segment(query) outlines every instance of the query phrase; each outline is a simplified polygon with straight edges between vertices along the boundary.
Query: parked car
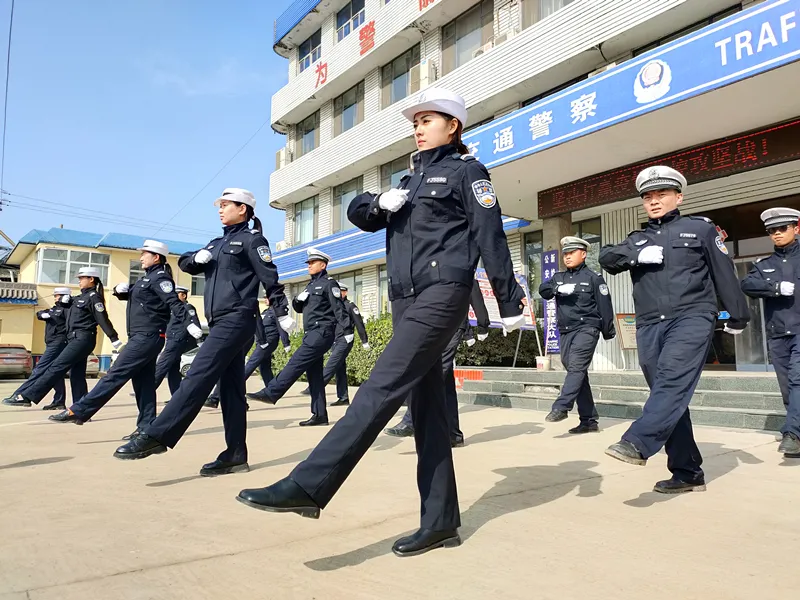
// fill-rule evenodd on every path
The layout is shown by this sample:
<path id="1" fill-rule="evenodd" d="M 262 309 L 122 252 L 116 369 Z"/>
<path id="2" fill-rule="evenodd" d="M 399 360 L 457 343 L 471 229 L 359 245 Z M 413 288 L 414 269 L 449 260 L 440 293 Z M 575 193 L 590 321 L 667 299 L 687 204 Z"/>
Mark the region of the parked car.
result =
<path id="1" fill-rule="evenodd" d="M 33 369 L 33 362 L 31 353 L 22 345 L 12 344 L 0 344 L 0 376 L 14 376 L 26 378 L 29 377 Z"/>
<path id="2" fill-rule="evenodd" d="M 99 362 L 99 358 L 95 354 L 90 354 L 87 358 L 86 373 L 86 378 L 98 378 L 100 369 Z M 65 377 L 69 377 L 69 371 L 65 376 Z"/>
<path id="3" fill-rule="evenodd" d="M 199 346 L 193 349 L 192 349 L 185 353 L 181 356 L 180 365 L 180 373 L 182 377 L 186 377 L 190 367 L 199 349 Z"/>

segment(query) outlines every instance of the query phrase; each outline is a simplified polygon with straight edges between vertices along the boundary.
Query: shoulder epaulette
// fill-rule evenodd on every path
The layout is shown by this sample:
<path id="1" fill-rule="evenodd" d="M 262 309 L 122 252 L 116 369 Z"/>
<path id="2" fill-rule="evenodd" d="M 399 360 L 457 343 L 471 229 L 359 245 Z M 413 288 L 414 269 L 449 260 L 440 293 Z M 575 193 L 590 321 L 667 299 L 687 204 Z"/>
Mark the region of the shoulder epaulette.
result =
<path id="1" fill-rule="evenodd" d="M 702 216 L 689 215 L 688 218 L 695 220 L 702 220 L 710 224 L 714 224 L 713 223 L 709 218 Z"/>
<path id="2" fill-rule="evenodd" d="M 96 295 L 96 292 L 90 292 L 90 294 L 88 295 L 92 296 Z"/>
<path id="3" fill-rule="evenodd" d="M 461 160 L 466 162 L 473 161 L 477 161 L 476 157 L 470 154 L 463 154 L 459 156 Z"/>
<path id="4" fill-rule="evenodd" d="M 756 263 L 758 263 L 770 257 L 760 257 L 762 258 L 758 258 L 755 262 Z"/>
<path id="5" fill-rule="evenodd" d="M 257 234 L 261 232 L 257 229 L 251 229 L 248 231 L 252 234 Z"/>

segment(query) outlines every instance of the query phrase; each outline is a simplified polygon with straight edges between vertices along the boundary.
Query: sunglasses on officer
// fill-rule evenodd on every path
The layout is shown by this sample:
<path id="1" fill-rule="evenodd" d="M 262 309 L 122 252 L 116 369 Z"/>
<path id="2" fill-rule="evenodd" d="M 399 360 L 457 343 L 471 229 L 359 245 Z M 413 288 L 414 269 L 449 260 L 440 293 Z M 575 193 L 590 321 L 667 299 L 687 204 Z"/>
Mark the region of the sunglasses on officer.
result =
<path id="1" fill-rule="evenodd" d="M 793 224 L 784 224 L 784 225 L 773 227 L 766 228 L 766 232 L 771 236 L 780 233 L 785 233 L 789 228 L 793 228 L 797 225 Z"/>

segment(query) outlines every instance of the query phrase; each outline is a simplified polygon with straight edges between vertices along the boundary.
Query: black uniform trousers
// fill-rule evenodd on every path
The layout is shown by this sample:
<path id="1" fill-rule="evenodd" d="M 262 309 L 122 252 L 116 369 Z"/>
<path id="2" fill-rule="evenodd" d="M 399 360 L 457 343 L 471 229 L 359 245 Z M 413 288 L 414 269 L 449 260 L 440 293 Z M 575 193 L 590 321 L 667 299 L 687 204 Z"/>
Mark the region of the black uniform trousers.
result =
<path id="1" fill-rule="evenodd" d="M 156 397 L 155 374 L 157 358 L 164 346 L 164 338 L 156 333 L 147 334 L 134 332 L 107 373 L 90 392 L 69 408 L 81 421 L 87 421 L 109 402 L 113 397 L 128 381 L 132 381 L 138 409 L 137 429 L 141 429 L 156 419 Z"/>
<path id="2" fill-rule="evenodd" d="M 332 324 L 326 327 L 316 327 L 305 332 L 301 345 L 293 354 L 286 365 L 277 376 L 272 379 L 266 389 L 267 396 L 275 400 L 281 398 L 303 373 L 307 374 L 308 381 L 311 397 L 311 414 L 327 420 L 327 408 L 323 378 L 324 355 L 333 345 L 335 334 L 335 325 Z"/>
<path id="3" fill-rule="evenodd" d="M 198 414 L 215 384 L 221 381 L 221 407 L 225 432 L 226 448 L 218 457 L 222 461 L 238 462 L 247 460 L 246 434 L 246 413 L 244 363 L 244 355 L 251 345 L 255 332 L 257 314 L 243 310 L 227 314 L 212 322 L 208 336 L 195 357 L 190 370 L 177 391 L 155 420 L 144 428 L 144 432 L 170 448 L 174 448 Z"/>
<path id="4" fill-rule="evenodd" d="M 781 431 L 782 434 L 791 433 L 800 438 L 800 334 L 769 339 L 768 345 L 771 361 L 775 369 L 787 414 L 786 421 Z"/>
<path id="5" fill-rule="evenodd" d="M 69 371 L 72 396 L 73 400 L 85 396 L 88 390 L 86 380 L 86 361 L 96 344 L 96 331 L 87 332 L 75 332 L 68 340 L 67 345 L 53 361 L 47 370 L 32 383 L 22 394 L 24 398 L 37 404 L 54 388 L 61 382 L 62 386 L 65 375 Z"/>
<path id="6" fill-rule="evenodd" d="M 278 345 L 280 339 L 276 333 L 273 340 L 271 336 L 267 338 L 267 347 L 262 349 L 257 340 L 255 346 L 245 365 L 244 372 L 245 381 L 259 368 L 261 377 L 266 388 L 273 378 L 272 365 L 272 360 L 274 352 Z M 214 388 L 208 399 L 219 401 L 220 396 L 218 383 Z"/>
<path id="7" fill-rule="evenodd" d="M 337 400 L 349 400 L 349 395 L 347 381 L 347 369 L 346 360 L 354 345 L 352 341 L 348 343 L 345 339 L 343 335 L 338 335 L 333 344 L 329 358 L 325 365 L 323 372 L 323 385 L 327 385 L 335 375 L 336 379 Z"/>
<path id="8" fill-rule="evenodd" d="M 194 338 L 171 339 L 167 339 L 164 349 L 157 360 L 155 374 L 155 385 L 156 389 L 160 386 L 164 379 L 167 378 L 170 394 L 175 394 L 182 381 L 182 377 L 180 373 L 180 366 L 181 356 L 186 352 L 196 347 L 197 343 Z"/>
<path id="9" fill-rule="evenodd" d="M 20 394 L 25 395 L 25 391 L 40 377 L 45 374 L 55 360 L 67 346 L 67 340 L 48 344 L 27 381 L 16 390 L 12 396 Z M 66 399 L 66 390 L 63 376 L 54 382 L 53 389 L 55 393 L 53 401 L 54 404 L 65 405 Z"/>
<path id="10" fill-rule="evenodd" d="M 442 363 L 445 398 L 450 434 L 451 438 L 464 437 L 460 429 L 460 423 L 458 409 L 458 398 L 454 370 L 455 367 L 454 362 L 456 353 L 466 331 L 466 324 L 464 323 L 455 333 L 442 354 Z M 409 406 L 404 415 L 401 424 L 409 425 L 413 426 L 411 402 L 408 402 Z"/>
<path id="11" fill-rule="evenodd" d="M 442 354 L 447 344 L 463 321 L 468 307 L 471 286 L 458 283 L 436 283 L 414 296 L 392 301 L 393 336 L 377 361 L 368 380 L 361 385 L 349 408 L 307 458 L 292 471 L 290 477 L 308 493 L 319 507 L 324 508 L 410 393 L 418 459 L 417 482 L 421 500 L 421 527 L 439 531 L 453 529 L 461 526 L 442 375 Z"/>
<path id="12" fill-rule="evenodd" d="M 577 404 L 580 423 L 585 424 L 597 424 L 598 416 L 589 381 L 588 371 L 599 339 L 599 330 L 592 327 L 585 328 L 561 334 L 561 360 L 567 372 L 560 394 L 552 406 L 552 410 L 560 410 L 568 412 Z"/>
<path id="13" fill-rule="evenodd" d="M 621 438 L 634 444 L 644 458 L 649 458 L 665 447 L 669 470 L 680 480 L 691 483 L 703 478 L 702 457 L 694 439 L 689 409 L 689 405 L 707 357 L 711 342 L 715 320 L 714 314 L 691 314 L 662 322 L 640 326 L 636 329 L 639 360 L 644 375 L 650 388 L 650 395 L 644 406 L 642 416 L 633 423 Z"/>

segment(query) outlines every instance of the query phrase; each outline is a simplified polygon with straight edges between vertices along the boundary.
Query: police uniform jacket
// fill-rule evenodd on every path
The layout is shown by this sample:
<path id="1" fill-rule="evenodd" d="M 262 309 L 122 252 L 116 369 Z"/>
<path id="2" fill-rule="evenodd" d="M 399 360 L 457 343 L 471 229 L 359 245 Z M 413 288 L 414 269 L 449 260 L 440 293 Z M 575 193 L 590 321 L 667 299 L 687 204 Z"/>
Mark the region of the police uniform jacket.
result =
<path id="1" fill-rule="evenodd" d="M 190 317 L 184 303 L 180 301 L 175 291 L 173 278 L 162 265 L 156 265 L 147 269 L 144 274 L 127 292 L 121 293 L 114 291 L 113 295 L 123 301 L 127 301 L 126 322 L 128 335 L 139 334 L 165 334 L 171 315 L 177 320 L 184 322 L 188 325 Z"/>
<path id="2" fill-rule="evenodd" d="M 350 322 L 350 327 L 344 330 L 344 335 L 354 335 L 354 329 L 358 331 L 358 334 L 362 344 L 368 343 L 368 339 L 367 334 L 362 317 L 358 308 L 353 302 L 347 299 L 343 300 Z"/>
<path id="3" fill-rule="evenodd" d="M 261 314 L 262 325 L 265 337 L 265 341 L 267 341 L 271 338 L 278 338 L 281 330 L 279 326 L 275 312 L 270 308 L 266 308 Z"/>
<path id="4" fill-rule="evenodd" d="M 179 265 L 182 270 L 193 275 L 204 274 L 206 282 L 204 297 L 205 316 L 210 326 L 217 319 L 236 312 L 259 314 L 258 299 L 258 283 L 263 284 L 272 307 L 280 318 L 288 313 L 288 306 L 284 293 L 284 286 L 278 282 L 278 270 L 273 262 L 268 242 L 258 230 L 250 229 L 247 222 L 223 227 L 224 235 L 211 241 L 205 248 L 212 254 L 212 258 L 207 264 L 199 264 L 194 261 L 195 251 L 184 253 L 179 260 Z M 264 332 L 257 328 L 259 336 Z"/>
<path id="5" fill-rule="evenodd" d="M 68 311 L 59 301 L 52 308 L 36 312 L 36 318 L 45 322 L 45 344 L 48 345 L 65 341 L 67 334 L 66 324 Z"/>
<path id="6" fill-rule="evenodd" d="M 498 303 L 501 318 L 521 315 L 524 294 L 514 277 L 510 255 L 503 229 L 501 212 L 486 168 L 472 156 L 459 154 L 452 144 L 418 152 L 413 159 L 413 174 L 404 177 L 398 187 L 409 190 L 407 202 L 394 214 L 379 208 L 379 195 L 367 192 L 358 196 L 348 206 L 348 217 L 353 224 L 365 231 L 386 230 L 388 293 L 391 300 L 417 295 L 436 282 L 458 282 L 471 287 L 478 259 L 482 258 Z"/>
<path id="7" fill-rule="evenodd" d="M 603 277 L 582 263 L 579 267 L 555 273 L 550 280 L 541 284 L 538 291 L 545 300 L 556 298 L 557 318 L 560 333 L 566 333 L 586 328 L 597 328 L 602 334 L 604 339 L 609 340 L 616 336 L 614 320 L 614 312 L 608 287 Z M 573 293 L 566 295 L 559 294 L 557 290 L 561 284 L 575 284 Z"/>
<path id="8" fill-rule="evenodd" d="M 167 339 L 172 340 L 185 340 L 192 336 L 188 333 L 187 327 L 190 323 L 194 323 L 197 327 L 201 327 L 200 321 L 194 306 L 187 302 L 183 304 L 185 305 L 187 315 L 184 320 L 177 318 L 173 312 L 167 326 L 166 335 Z"/>
<path id="9" fill-rule="evenodd" d="M 344 330 L 352 330 L 352 326 L 348 312 L 341 297 L 341 293 L 337 281 L 328 275 L 326 270 L 323 270 L 313 276 L 305 290 L 309 295 L 303 302 L 294 297 L 292 304 L 295 311 L 303 314 L 304 331 L 309 331 L 315 328 L 340 327 Z"/>
<path id="10" fill-rule="evenodd" d="M 677 209 L 659 219 L 650 219 L 643 230 L 633 231 L 621 244 L 604 246 L 600 253 L 599 262 L 605 270 L 612 274 L 631 271 L 637 326 L 658 322 L 691 314 L 706 313 L 718 315 L 717 295 L 731 316 L 729 322 L 732 328 L 742 329 L 750 319 L 749 311 L 737 279 L 732 261 L 713 223 L 704 217 L 682 216 Z M 663 247 L 663 264 L 638 264 L 639 251 L 651 245 Z"/>
<path id="11" fill-rule="evenodd" d="M 796 240 L 791 244 L 782 248 L 776 247 L 773 254 L 755 263 L 740 286 L 747 296 L 764 299 L 767 334 L 769 338 L 800 334 L 800 243 Z M 780 285 L 782 281 L 795 283 L 794 296 L 780 295 Z"/>
<path id="12" fill-rule="evenodd" d="M 470 295 L 470 304 L 475 314 L 477 327 L 479 333 L 488 332 L 491 323 L 489 314 L 484 301 L 483 293 L 477 279 L 474 279 L 472 289 Z M 466 322 L 469 324 L 469 317 Z"/>
<path id="13" fill-rule="evenodd" d="M 103 297 L 97 293 L 96 287 L 83 290 L 79 296 L 72 298 L 67 313 L 66 329 L 68 338 L 74 337 L 88 333 L 95 334 L 98 324 L 112 342 L 118 341 L 118 335 L 109 319 Z"/>

